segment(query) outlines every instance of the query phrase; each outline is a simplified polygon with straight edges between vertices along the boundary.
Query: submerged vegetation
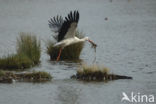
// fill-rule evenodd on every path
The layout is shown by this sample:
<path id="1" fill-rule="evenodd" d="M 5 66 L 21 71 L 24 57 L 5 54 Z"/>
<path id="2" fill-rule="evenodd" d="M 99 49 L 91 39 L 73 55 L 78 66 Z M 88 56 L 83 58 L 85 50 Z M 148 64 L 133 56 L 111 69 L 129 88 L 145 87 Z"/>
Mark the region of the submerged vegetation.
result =
<path id="1" fill-rule="evenodd" d="M 39 82 L 48 81 L 52 79 L 52 77 L 49 73 L 41 71 L 37 72 L 33 71 L 35 72 L 29 73 L 25 73 L 15 74 L 16 76 L 16 80 L 21 81 L 26 81 Z"/>
<path id="2" fill-rule="evenodd" d="M 88 65 L 84 65 L 80 68 L 79 68 L 75 76 L 74 74 L 71 78 L 75 78 L 79 80 L 90 81 L 106 81 L 110 80 L 123 79 L 132 79 L 132 77 L 117 75 L 113 74 L 109 74 L 109 69 L 105 67 L 101 67 L 97 65 L 93 65 L 87 66 Z"/>
<path id="3" fill-rule="evenodd" d="M 25 73 L 15 73 L 7 71 L 4 71 L 0 70 L 0 83 L 12 83 L 14 79 L 16 81 L 20 81 L 35 82 L 40 82 L 49 81 L 53 78 L 52 77 L 49 73 L 41 71 L 35 72 L 37 71 Z"/>
<path id="4" fill-rule="evenodd" d="M 81 43 L 76 43 L 68 46 L 63 49 L 60 57 L 60 60 L 79 60 L 80 54 L 84 46 L 84 42 L 79 42 Z M 57 57 L 59 52 L 60 47 L 54 47 L 55 42 L 51 41 L 49 41 L 47 48 L 47 53 L 50 57 L 51 60 L 56 60 Z M 83 38 L 84 36 L 82 32 L 76 31 L 76 36 L 80 38 Z"/>
<path id="5" fill-rule="evenodd" d="M 17 38 L 17 54 L 5 56 L 6 57 L 1 57 L 0 60 L 0 69 L 5 69 L 9 70 L 18 69 L 22 69 L 29 68 L 39 63 L 41 50 L 40 49 L 40 41 L 36 40 L 38 39 L 30 33 L 25 33 L 21 32 L 19 38 Z"/>

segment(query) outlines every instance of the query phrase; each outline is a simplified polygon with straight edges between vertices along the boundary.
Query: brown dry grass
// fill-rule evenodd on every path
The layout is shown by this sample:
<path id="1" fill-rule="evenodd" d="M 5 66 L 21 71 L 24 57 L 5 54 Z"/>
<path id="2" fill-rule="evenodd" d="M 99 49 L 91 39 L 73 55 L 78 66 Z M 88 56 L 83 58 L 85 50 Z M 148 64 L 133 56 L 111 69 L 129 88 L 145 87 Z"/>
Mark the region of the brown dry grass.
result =
<path id="1" fill-rule="evenodd" d="M 132 77 L 120 75 L 113 74 L 109 74 L 109 69 L 103 66 L 101 66 L 94 64 L 96 65 L 82 65 L 77 71 L 76 75 L 74 75 L 70 78 L 75 78 L 79 80 L 88 81 L 106 81 L 110 80 L 125 79 L 132 79 Z"/>

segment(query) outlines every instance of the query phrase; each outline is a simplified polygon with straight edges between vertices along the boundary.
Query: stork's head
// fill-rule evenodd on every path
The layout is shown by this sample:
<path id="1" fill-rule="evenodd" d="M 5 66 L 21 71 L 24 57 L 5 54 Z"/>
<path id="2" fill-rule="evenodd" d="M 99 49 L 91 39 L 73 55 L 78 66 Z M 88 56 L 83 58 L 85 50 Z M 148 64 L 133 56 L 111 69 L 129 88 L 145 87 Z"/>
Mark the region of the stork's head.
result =
<path id="1" fill-rule="evenodd" d="M 89 37 L 85 37 L 84 39 L 85 41 L 89 41 Z"/>

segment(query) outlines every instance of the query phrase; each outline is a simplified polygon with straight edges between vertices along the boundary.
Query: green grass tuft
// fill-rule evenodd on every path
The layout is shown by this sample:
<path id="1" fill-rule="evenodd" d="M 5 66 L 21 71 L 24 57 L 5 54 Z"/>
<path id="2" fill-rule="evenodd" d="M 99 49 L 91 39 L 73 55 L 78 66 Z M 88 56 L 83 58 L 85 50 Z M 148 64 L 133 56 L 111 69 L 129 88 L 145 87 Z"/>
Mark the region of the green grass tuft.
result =
<path id="1" fill-rule="evenodd" d="M 4 71 L 0 70 L 0 77 L 4 76 L 6 73 Z"/>
<path id="2" fill-rule="evenodd" d="M 40 61 L 40 56 L 41 52 L 40 47 L 40 41 L 37 40 L 35 36 L 34 36 L 30 33 L 25 33 L 21 32 L 19 38 L 17 38 L 17 54 L 13 55 L 9 55 L 5 57 L 1 57 L 0 60 L 0 69 L 14 70 L 21 69 L 29 68 L 39 63 Z"/>
<path id="3" fill-rule="evenodd" d="M 17 54 L 24 54 L 30 58 L 34 63 L 34 64 L 38 64 L 40 59 L 41 52 L 40 49 L 41 51 L 40 46 L 40 42 L 41 41 L 37 40 L 36 36 L 30 33 L 26 33 L 22 32 L 21 31 L 20 36 L 21 37 L 17 38 Z"/>
<path id="4" fill-rule="evenodd" d="M 68 46 L 63 49 L 60 57 L 60 60 L 79 60 L 80 55 L 82 50 L 84 46 L 84 42 L 79 42 L 81 43 L 76 43 Z M 60 49 L 59 47 L 54 47 L 55 42 L 51 41 L 49 41 L 47 48 L 47 54 L 49 55 L 51 60 L 56 60 L 57 57 Z M 78 32 L 77 30 L 76 35 L 77 37 L 81 38 L 85 37 L 84 36 L 82 32 Z"/>
<path id="5" fill-rule="evenodd" d="M 32 60 L 27 57 L 27 56 L 23 54 L 20 54 L 16 55 L 11 55 L 7 57 L 4 57 L 0 59 L 0 68 L 3 69 L 15 70 L 16 69 L 23 69 L 31 67 L 33 64 Z"/>

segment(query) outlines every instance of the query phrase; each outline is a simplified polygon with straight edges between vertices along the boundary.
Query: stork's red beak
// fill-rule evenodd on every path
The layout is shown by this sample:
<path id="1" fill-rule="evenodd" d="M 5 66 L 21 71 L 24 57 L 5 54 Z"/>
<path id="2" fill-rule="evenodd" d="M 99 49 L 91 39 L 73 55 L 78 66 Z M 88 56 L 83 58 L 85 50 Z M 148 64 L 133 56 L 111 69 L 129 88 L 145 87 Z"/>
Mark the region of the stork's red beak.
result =
<path id="1" fill-rule="evenodd" d="M 92 45 L 93 47 L 97 47 L 97 43 L 96 45 L 93 41 L 89 40 L 88 40 Z"/>

